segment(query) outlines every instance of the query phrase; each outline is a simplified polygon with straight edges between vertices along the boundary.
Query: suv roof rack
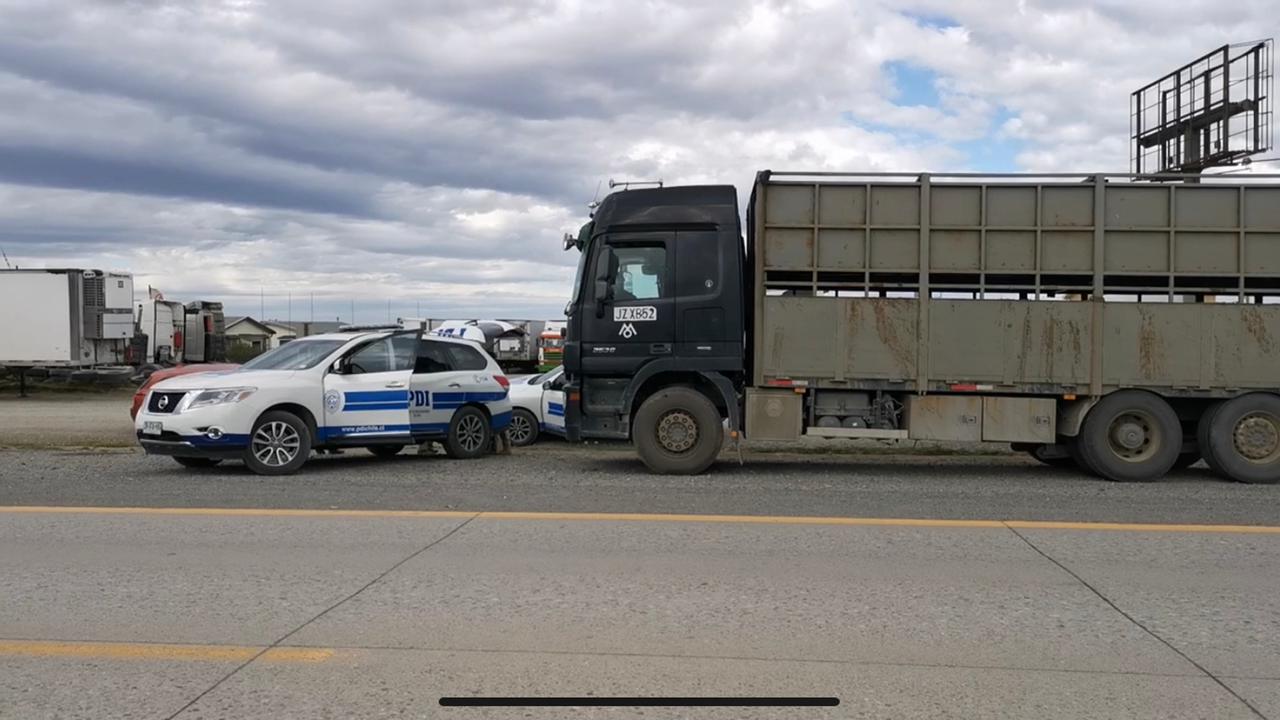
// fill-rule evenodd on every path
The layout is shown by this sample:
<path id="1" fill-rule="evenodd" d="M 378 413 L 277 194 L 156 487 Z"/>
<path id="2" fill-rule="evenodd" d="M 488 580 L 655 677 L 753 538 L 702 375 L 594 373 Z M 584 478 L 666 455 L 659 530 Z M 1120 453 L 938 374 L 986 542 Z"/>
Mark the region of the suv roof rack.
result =
<path id="1" fill-rule="evenodd" d="M 406 329 L 402 326 L 397 324 L 374 324 L 358 325 L 339 325 L 338 332 L 370 331 L 389 330 L 401 330 Z"/>

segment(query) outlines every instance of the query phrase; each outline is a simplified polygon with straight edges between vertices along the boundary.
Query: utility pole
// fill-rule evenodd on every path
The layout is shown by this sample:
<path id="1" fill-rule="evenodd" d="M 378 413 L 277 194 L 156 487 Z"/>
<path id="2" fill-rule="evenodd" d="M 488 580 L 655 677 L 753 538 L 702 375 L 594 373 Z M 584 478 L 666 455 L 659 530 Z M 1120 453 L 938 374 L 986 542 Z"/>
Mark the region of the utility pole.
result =
<path id="1" fill-rule="evenodd" d="M 265 321 L 265 309 L 264 290 L 262 286 L 260 286 L 260 312 L 259 321 Z"/>
<path id="2" fill-rule="evenodd" d="M 351 319 L 350 324 L 355 325 L 355 307 L 354 298 L 351 301 L 351 306 L 350 315 Z"/>

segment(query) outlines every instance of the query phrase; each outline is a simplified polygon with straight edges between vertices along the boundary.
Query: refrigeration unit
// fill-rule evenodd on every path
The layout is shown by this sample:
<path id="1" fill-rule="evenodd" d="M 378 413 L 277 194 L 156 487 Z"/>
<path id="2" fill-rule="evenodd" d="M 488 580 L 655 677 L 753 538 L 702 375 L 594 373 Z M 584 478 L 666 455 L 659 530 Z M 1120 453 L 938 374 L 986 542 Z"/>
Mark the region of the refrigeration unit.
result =
<path id="1" fill-rule="evenodd" d="M 133 277 L 129 274 L 106 272 L 94 269 L 0 269 L 0 364 L 14 367 L 55 366 L 77 367 L 121 364 L 127 361 L 127 350 L 134 335 Z"/>

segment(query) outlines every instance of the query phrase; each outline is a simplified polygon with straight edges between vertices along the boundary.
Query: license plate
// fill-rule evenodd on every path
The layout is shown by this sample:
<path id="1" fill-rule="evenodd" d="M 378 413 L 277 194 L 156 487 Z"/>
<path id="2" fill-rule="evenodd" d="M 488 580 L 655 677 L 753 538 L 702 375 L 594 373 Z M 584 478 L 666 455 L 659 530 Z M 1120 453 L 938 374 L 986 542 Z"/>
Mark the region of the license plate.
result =
<path id="1" fill-rule="evenodd" d="M 149 435 L 161 435 L 163 431 L 163 424 L 159 421 L 145 421 L 143 427 L 143 433 Z"/>
<path id="2" fill-rule="evenodd" d="M 614 308 L 614 322 L 645 322 L 656 321 L 656 306 L 620 306 Z"/>

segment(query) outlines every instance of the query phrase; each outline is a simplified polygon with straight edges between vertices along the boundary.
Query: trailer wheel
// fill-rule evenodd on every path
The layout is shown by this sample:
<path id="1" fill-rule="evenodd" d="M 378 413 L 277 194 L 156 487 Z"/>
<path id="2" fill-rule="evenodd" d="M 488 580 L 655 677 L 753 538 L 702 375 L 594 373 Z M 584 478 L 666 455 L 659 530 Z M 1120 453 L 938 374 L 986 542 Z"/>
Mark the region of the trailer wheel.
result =
<path id="1" fill-rule="evenodd" d="M 698 474 L 707 469 L 715 460 L 723 445 L 723 423 L 717 408 L 701 393 L 686 387 L 674 387 L 659 391 L 646 399 L 637 412 L 633 429 L 633 440 L 641 459 L 651 471 L 664 474 Z"/>
<path id="2" fill-rule="evenodd" d="M 1208 442 L 1202 445 L 1205 457 L 1214 471 L 1223 476 L 1240 482 L 1270 484 L 1280 482 L 1280 397 L 1266 393 L 1250 393 L 1227 401 L 1206 413 L 1200 424 Z"/>
<path id="3" fill-rule="evenodd" d="M 1168 472 L 1180 454 L 1182 443 L 1182 429 L 1177 415 L 1163 399 L 1151 393 L 1140 391 L 1120 391 L 1104 397 L 1089 411 L 1076 442 L 1083 462 L 1095 473 L 1109 480 L 1124 482 L 1145 482 L 1157 480 Z"/>

